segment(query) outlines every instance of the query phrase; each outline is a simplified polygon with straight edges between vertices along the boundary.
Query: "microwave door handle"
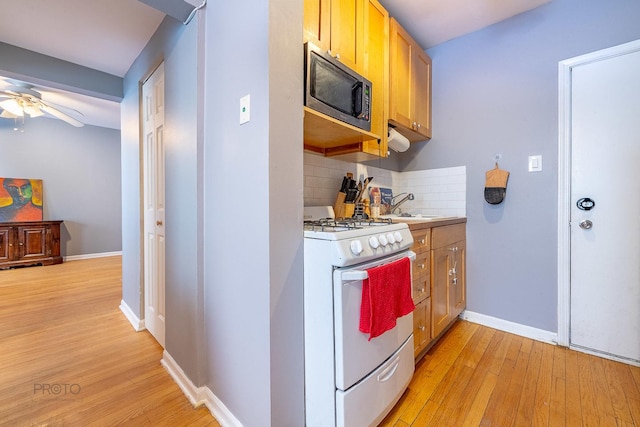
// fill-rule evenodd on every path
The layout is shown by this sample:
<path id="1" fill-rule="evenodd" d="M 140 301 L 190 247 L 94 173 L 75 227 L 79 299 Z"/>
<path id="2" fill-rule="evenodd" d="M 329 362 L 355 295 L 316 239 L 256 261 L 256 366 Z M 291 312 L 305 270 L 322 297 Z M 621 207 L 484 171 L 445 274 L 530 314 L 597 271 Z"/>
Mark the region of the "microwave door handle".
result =
<path id="1" fill-rule="evenodd" d="M 363 107 L 362 102 L 363 82 L 357 82 L 352 88 L 352 92 L 353 110 L 354 116 L 359 118 L 362 114 Z"/>

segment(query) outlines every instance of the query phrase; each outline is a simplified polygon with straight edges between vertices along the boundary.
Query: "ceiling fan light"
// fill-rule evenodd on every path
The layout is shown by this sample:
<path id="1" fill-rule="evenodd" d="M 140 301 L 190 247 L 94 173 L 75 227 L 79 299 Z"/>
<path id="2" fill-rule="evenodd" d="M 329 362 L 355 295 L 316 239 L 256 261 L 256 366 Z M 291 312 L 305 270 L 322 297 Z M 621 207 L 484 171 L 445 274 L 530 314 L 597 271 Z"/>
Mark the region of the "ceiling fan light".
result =
<path id="1" fill-rule="evenodd" d="M 23 117 L 24 113 L 23 109 L 21 106 L 16 100 L 12 98 L 13 99 L 8 99 L 0 102 L 0 107 L 9 112 L 15 116 Z"/>

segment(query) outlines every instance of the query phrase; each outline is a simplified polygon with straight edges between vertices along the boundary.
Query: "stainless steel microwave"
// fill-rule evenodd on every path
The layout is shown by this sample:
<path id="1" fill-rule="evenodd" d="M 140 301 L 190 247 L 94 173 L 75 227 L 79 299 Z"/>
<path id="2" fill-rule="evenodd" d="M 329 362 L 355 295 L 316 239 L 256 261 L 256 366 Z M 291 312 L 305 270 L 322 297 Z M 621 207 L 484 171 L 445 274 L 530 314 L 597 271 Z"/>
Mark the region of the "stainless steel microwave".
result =
<path id="1" fill-rule="evenodd" d="M 305 105 L 314 110 L 367 131 L 371 130 L 371 121 L 370 112 L 372 88 L 371 82 L 330 55 L 308 41 L 305 45 Z"/>

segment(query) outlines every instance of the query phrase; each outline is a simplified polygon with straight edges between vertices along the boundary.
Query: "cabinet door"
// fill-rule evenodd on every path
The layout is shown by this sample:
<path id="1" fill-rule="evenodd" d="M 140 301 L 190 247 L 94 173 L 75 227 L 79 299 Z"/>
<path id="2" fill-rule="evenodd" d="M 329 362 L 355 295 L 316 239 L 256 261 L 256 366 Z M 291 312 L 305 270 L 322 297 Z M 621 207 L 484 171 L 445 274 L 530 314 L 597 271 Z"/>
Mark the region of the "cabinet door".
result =
<path id="1" fill-rule="evenodd" d="M 46 250 L 47 246 L 47 227 L 43 226 L 23 226 L 18 228 L 18 241 L 20 258 L 23 259 L 43 257 L 47 255 Z"/>
<path id="2" fill-rule="evenodd" d="M 377 0 L 364 0 L 363 38 L 364 50 L 364 74 L 372 83 L 371 110 L 371 132 L 381 136 L 380 143 L 374 140 L 364 142 L 362 151 L 380 157 L 387 157 L 387 134 L 389 91 L 389 18 L 388 13 Z"/>
<path id="3" fill-rule="evenodd" d="M 309 41 L 326 51 L 330 49 L 330 26 L 331 0 L 304 0 L 303 36 L 303 42 Z"/>
<path id="4" fill-rule="evenodd" d="M 432 305 L 432 336 L 435 337 L 441 333 L 449 324 L 451 317 L 451 307 L 449 287 L 449 272 L 452 266 L 451 263 L 450 251 L 448 247 L 444 247 L 432 250 L 432 272 L 433 276 L 431 293 Z"/>
<path id="5" fill-rule="evenodd" d="M 399 25 L 395 19 L 391 18 L 390 23 L 390 100 L 389 119 L 396 124 L 407 128 L 411 128 L 413 115 L 412 94 L 413 87 L 412 76 L 412 53 L 413 45 L 412 40 L 408 33 Z"/>
<path id="6" fill-rule="evenodd" d="M 423 51 L 419 49 L 414 49 L 415 53 L 413 65 L 415 87 L 412 93 L 414 97 L 414 103 L 413 101 L 415 115 L 414 120 L 417 123 L 413 130 L 426 137 L 431 138 L 431 70 L 432 62 L 429 56 Z"/>
<path id="7" fill-rule="evenodd" d="M 363 5 L 362 0 L 333 0 L 331 4 L 331 38 L 330 45 L 331 55 L 338 58 L 341 62 L 359 73 L 364 74 L 363 59 Z"/>
<path id="8" fill-rule="evenodd" d="M 0 262 L 4 262 L 9 261 L 13 259 L 13 229 L 10 227 L 0 227 Z"/>

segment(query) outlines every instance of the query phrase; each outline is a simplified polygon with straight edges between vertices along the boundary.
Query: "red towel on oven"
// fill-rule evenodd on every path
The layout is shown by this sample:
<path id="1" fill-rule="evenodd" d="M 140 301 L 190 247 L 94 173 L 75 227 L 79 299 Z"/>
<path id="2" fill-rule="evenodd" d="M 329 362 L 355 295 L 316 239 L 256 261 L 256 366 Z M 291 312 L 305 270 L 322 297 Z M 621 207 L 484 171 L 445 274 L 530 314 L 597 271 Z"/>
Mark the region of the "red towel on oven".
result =
<path id="1" fill-rule="evenodd" d="M 412 312 L 415 308 L 411 294 L 411 266 L 409 258 L 405 257 L 397 261 L 367 270 L 368 276 L 363 282 L 359 330 L 365 333 L 369 333 L 369 340 L 378 336 L 395 327 L 396 319 Z"/>

